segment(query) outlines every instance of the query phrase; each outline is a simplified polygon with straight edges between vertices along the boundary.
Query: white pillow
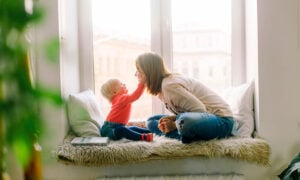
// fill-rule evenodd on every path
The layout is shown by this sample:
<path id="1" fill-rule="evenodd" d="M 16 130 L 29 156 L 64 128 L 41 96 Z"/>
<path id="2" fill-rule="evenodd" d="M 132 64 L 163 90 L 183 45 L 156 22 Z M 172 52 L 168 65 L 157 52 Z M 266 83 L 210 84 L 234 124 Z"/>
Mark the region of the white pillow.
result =
<path id="1" fill-rule="evenodd" d="M 251 137 L 254 130 L 255 123 L 254 118 L 254 104 L 253 100 L 254 98 L 254 82 L 252 82 L 233 87 L 231 87 L 221 92 L 221 95 L 224 99 L 230 106 L 232 110 L 233 114 L 233 118 L 238 122 L 237 136 L 242 137 Z"/>
<path id="2" fill-rule="evenodd" d="M 102 113 L 100 109 L 100 106 L 92 90 L 87 90 L 79 93 L 69 94 L 69 99 L 67 105 L 67 109 L 69 124 L 71 128 L 76 135 L 79 136 L 85 137 L 90 136 L 101 136 L 100 133 L 100 129 L 104 122 L 104 118 Z"/>

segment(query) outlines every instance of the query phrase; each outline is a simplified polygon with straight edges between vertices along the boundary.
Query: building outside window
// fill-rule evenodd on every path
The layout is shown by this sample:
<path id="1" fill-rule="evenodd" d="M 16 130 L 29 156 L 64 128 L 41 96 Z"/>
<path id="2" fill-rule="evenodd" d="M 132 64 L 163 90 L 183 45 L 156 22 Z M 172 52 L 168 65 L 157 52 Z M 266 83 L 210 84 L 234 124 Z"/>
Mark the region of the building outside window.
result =
<path id="1" fill-rule="evenodd" d="M 171 70 L 199 80 L 216 91 L 223 89 L 232 85 L 232 33 L 231 29 L 232 25 L 231 19 L 232 11 L 232 6 L 231 1 L 207 0 L 167 0 L 162 2 L 155 0 L 92 0 L 93 28 L 94 76 L 95 95 L 100 99 L 101 105 L 105 114 L 108 112 L 110 105 L 100 94 L 100 88 L 104 81 L 111 77 L 117 77 L 124 81 L 131 93 L 136 87 L 138 82 L 134 74 L 136 70 L 135 65 L 135 59 L 139 54 L 149 51 L 154 51 L 162 55 Z M 140 99 L 133 103 L 131 120 L 144 120 L 148 117 L 153 114 L 153 99 L 149 94 L 145 92 Z"/>

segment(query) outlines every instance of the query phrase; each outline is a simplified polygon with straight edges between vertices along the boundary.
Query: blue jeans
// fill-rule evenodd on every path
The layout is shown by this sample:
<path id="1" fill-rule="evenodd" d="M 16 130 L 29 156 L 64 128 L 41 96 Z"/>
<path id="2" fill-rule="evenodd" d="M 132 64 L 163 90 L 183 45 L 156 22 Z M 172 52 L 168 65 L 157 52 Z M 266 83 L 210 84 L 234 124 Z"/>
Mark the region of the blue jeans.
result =
<path id="1" fill-rule="evenodd" d="M 102 137 L 103 136 L 108 137 L 113 140 L 118 140 L 122 138 L 125 138 L 136 141 L 141 139 L 142 134 L 151 133 L 148 129 L 142 128 L 135 126 L 128 126 L 128 127 L 123 124 L 121 124 L 105 121 L 103 127 L 102 125 L 100 132 Z"/>
<path id="2" fill-rule="evenodd" d="M 166 134 L 160 131 L 158 127 L 158 123 L 161 118 L 165 116 L 169 116 L 164 114 L 163 114 L 160 114 L 152 116 L 149 118 L 148 119 L 146 123 L 146 126 L 151 132 L 161 136 L 161 135 L 165 135 L 165 136 L 170 138 L 181 139 L 181 137 L 178 131 L 177 130 L 177 129 Z"/>
<path id="3" fill-rule="evenodd" d="M 184 143 L 189 143 L 193 141 L 202 140 L 207 140 L 224 138 L 232 135 L 231 133 L 233 129 L 234 121 L 232 117 L 220 117 L 209 113 L 189 112 L 177 114 L 175 122 L 177 129 L 166 134 L 165 134 L 158 129 L 158 123 L 159 119 L 168 115 L 161 114 L 150 117 L 147 121 L 147 126 L 150 131 L 156 134 L 160 135 L 164 135 L 167 137 L 179 139 Z"/>

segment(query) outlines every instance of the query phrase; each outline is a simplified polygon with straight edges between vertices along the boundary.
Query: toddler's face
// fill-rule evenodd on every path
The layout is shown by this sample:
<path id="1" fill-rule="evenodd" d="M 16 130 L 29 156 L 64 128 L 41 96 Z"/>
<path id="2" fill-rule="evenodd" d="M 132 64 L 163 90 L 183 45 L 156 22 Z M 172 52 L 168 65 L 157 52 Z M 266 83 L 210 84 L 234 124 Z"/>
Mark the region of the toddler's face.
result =
<path id="1" fill-rule="evenodd" d="M 118 94 L 122 92 L 123 93 L 127 93 L 128 91 L 125 84 L 120 81 L 119 81 L 115 83 L 115 90 L 116 94 Z"/>

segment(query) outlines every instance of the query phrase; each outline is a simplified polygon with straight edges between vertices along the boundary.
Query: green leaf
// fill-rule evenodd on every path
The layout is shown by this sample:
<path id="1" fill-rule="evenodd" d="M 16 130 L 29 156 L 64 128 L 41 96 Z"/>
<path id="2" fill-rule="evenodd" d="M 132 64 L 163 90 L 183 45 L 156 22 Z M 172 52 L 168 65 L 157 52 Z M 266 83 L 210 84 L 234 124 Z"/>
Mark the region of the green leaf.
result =
<path id="1" fill-rule="evenodd" d="M 6 91 L 0 91 L 0 117 L 2 127 L 4 128 L 0 135 L 3 140 L 0 144 L 0 173 L 4 169 L 2 165 L 5 164 L 4 154 L 1 154 L 2 150 L 11 148 L 19 162 L 23 167 L 27 166 L 32 154 L 33 142 L 43 134 L 45 126 L 44 116 L 40 111 L 40 104 L 46 101 L 52 102 L 56 105 L 62 105 L 64 101 L 60 94 L 60 90 L 53 90 L 47 87 L 36 86 L 32 86 L 32 82 L 28 70 L 27 57 L 28 53 L 32 50 L 30 44 L 25 36 L 31 25 L 35 25 L 43 19 L 45 9 L 40 8 L 41 3 L 34 1 L 32 9 L 25 9 L 24 0 L 0 0 L 0 88 Z M 51 61 L 57 63 L 59 59 L 59 38 L 52 38 L 42 48 L 33 52 L 43 53 Z"/>
<path id="2" fill-rule="evenodd" d="M 59 59 L 59 47 L 60 43 L 59 42 L 59 38 L 55 38 L 51 39 L 45 44 L 44 49 L 45 55 L 47 59 L 53 62 L 56 62 L 57 63 Z"/>
<path id="3" fill-rule="evenodd" d="M 24 137 L 20 137 L 14 140 L 12 147 L 14 152 L 17 158 L 22 166 L 22 167 L 26 167 L 29 162 L 30 158 L 31 158 L 32 150 L 32 143 L 28 142 L 28 139 Z"/>

